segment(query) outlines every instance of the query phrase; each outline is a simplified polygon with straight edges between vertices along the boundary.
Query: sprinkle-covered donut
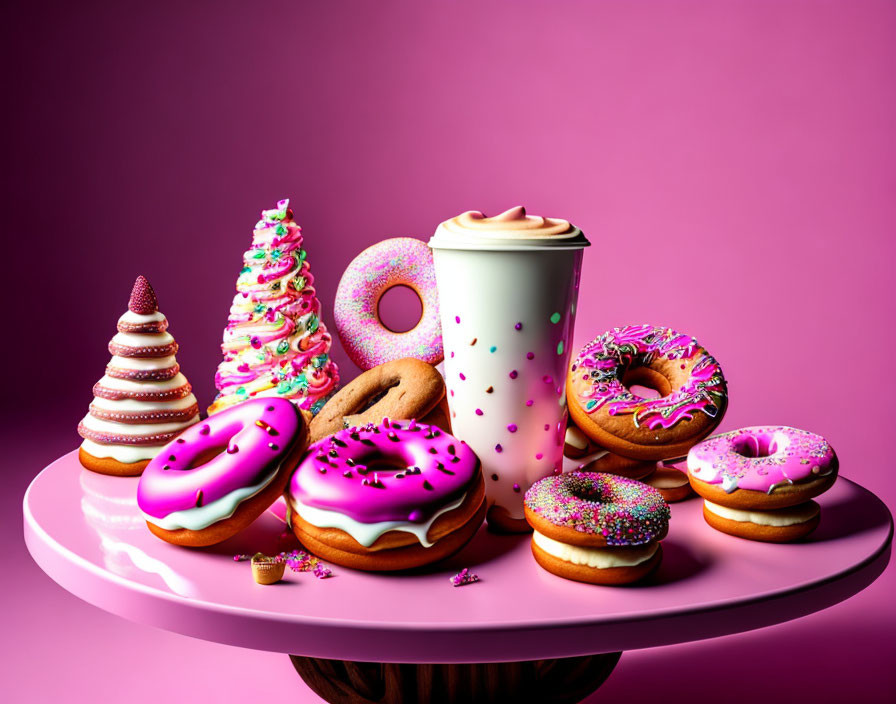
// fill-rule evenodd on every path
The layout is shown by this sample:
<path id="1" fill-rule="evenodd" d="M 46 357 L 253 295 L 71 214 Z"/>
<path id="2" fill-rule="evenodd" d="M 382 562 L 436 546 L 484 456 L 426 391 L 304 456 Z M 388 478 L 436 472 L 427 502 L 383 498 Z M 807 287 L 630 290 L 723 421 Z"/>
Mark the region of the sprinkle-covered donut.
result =
<path id="1" fill-rule="evenodd" d="M 189 428 L 165 447 L 146 467 L 137 488 L 137 503 L 151 531 L 160 538 L 179 545 L 200 546 L 215 544 L 229 538 L 254 520 L 283 493 L 290 474 L 307 443 L 307 427 L 303 416 L 296 406 L 286 399 L 259 397 L 231 407 Z"/>
<path id="2" fill-rule="evenodd" d="M 526 492 L 524 506 L 526 518 L 533 529 L 532 550 L 536 560 L 546 570 L 568 579 L 599 584 L 623 584 L 641 579 L 657 567 L 661 559 L 660 540 L 667 534 L 670 515 L 669 507 L 657 490 L 638 481 L 603 473 L 572 472 L 548 477 L 537 482 Z"/>
<path id="3" fill-rule="evenodd" d="M 460 549 L 473 536 L 484 518 L 485 507 L 483 482 L 478 458 L 466 444 L 435 427 L 412 421 L 392 421 L 385 418 L 380 424 L 344 429 L 310 446 L 289 483 L 288 498 L 291 525 L 300 541 L 321 558 L 347 567 L 378 571 L 406 569 L 437 561 Z"/>
<path id="4" fill-rule="evenodd" d="M 586 345 L 570 367 L 567 396 L 571 415 L 575 423 L 595 442 L 614 453 L 635 459 L 654 460 L 685 454 L 692 445 L 708 435 L 721 421 L 727 406 L 727 386 L 718 362 L 693 338 L 664 327 L 640 325 L 616 328 L 605 333 Z M 641 398 L 626 388 L 634 384 L 654 388 L 660 393 L 660 398 Z"/>
<path id="5" fill-rule="evenodd" d="M 445 396 L 445 385 L 443 377 L 432 365 L 414 358 L 405 358 L 384 363 L 362 373 L 333 396 L 310 424 L 310 442 L 315 442 L 346 427 L 380 423 L 386 417 L 422 420 L 436 408 Z"/>
<path id="6" fill-rule="evenodd" d="M 346 353 L 361 369 L 366 370 L 388 361 L 409 357 L 414 357 L 434 365 L 443 359 L 442 337 L 435 278 L 431 251 L 425 243 L 416 239 L 403 237 L 384 240 L 364 250 L 349 264 L 340 281 L 336 295 L 334 311 L 335 325 Z M 379 316 L 378 308 L 380 300 L 387 291 L 396 286 L 405 286 L 413 290 L 420 299 L 422 310 L 421 319 L 414 328 L 406 332 L 394 332 L 384 325 Z"/>

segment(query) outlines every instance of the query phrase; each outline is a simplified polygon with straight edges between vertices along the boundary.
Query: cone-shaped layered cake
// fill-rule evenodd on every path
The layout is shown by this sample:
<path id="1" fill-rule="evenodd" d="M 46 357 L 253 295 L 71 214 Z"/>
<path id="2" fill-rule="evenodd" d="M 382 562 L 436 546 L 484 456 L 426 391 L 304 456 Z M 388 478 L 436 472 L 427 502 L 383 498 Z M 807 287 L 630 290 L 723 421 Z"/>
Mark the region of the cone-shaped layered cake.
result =
<path id="1" fill-rule="evenodd" d="M 112 355 L 104 376 L 93 386 L 94 399 L 87 414 L 78 426 L 78 432 L 84 439 L 79 452 L 80 461 L 84 467 L 100 473 L 127 476 L 139 475 L 159 450 L 185 428 L 199 420 L 198 405 L 187 379 L 181 374 L 175 357 L 178 347 L 174 339 L 167 331 L 168 321 L 159 310 L 154 290 L 143 276 L 139 276 L 134 284 L 127 311 L 118 321 L 118 332 L 109 343 L 109 351 Z"/>
<path id="2" fill-rule="evenodd" d="M 276 208 L 262 212 L 261 219 L 255 226 L 251 248 L 243 256 L 243 267 L 236 283 L 237 293 L 232 304 L 222 343 L 224 358 L 218 368 L 215 379 L 219 394 L 207 412 L 211 414 L 254 397 L 277 397 L 289 399 L 304 410 L 316 413 L 335 389 L 338 379 L 338 369 L 329 356 L 331 337 L 321 320 L 321 305 L 316 295 L 301 232 L 286 199 L 278 202 Z"/>

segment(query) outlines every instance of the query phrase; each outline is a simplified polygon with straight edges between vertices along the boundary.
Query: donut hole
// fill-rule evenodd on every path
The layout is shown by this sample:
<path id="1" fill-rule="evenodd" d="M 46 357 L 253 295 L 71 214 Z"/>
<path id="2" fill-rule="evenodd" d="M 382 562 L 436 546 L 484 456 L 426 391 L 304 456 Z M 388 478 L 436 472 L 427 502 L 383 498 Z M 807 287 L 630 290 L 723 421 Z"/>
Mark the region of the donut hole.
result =
<path id="1" fill-rule="evenodd" d="M 396 456 L 383 454 L 378 452 L 363 456 L 355 461 L 359 464 L 365 465 L 370 472 L 385 473 L 392 473 L 408 470 L 408 464 L 403 458 Z"/>
<path id="2" fill-rule="evenodd" d="M 400 383 L 400 379 L 396 379 L 393 383 L 391 383 L 367 398 L 363 399 L 359 406 L 345 415 L 362 414 L 369 410 L 382 400 L 388 393 L 391 389 L 397 387 Z"/>
<path id="3" fill-rule="evenodd" d="M 576 499 L 587 502 L 602 503 L 605 499 L 604 493 L 597 486 L 578 486 L 569 490 L 570 495 Z"/>
<path id="4" fill-rule="evenodd" d="M 622 383 L 630 393 L 639 398 L 652 399 L 668 396 L 672 391 L 672 384 L 664 374 L 650 367 L 644 366 L 634 366 L 625 370 L 622 379 Z"/>
<path id="5" fill-rule="evenodd" d="M 185 470 L 195 469 L 204 465 L 218 456 L 226 452 L 229 444 L 223 444 L 203 451 L 195 458 Z"/>
<path id="6" fill-rule="evenodd" d="M 733 449 L 736 454 L 749 458 L 760 458 L 772 456 L 778 452 L 778 444 L 774 435 L 745 435 L 735 439 Z"/>
<path id="7" fill-rule="evenodd" d="M 423 303 L 417 292 L 408 285 L 399 284 L 389 288 L 382 293 L 377 303 L 377 316 L 382 325 L 391 332 L 400 334 L 411 331 L 419 324 L 423 314 Z"/>

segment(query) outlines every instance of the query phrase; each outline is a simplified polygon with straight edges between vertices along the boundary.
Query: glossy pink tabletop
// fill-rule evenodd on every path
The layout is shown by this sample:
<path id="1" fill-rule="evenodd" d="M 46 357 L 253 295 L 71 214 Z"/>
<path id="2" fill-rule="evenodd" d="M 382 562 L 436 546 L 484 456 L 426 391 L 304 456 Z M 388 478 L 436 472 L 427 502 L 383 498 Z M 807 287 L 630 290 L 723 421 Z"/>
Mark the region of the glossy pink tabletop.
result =
<path id="1" fill-rule="evenodd" d="M 528 536 L 496 536 L 482 530 L 460 554 L 422 574 L 388 576 L 362 573 L 334 566 L 334 576 L 320 581 L 308 573 L 286 573 L 285 582 L 270 587 L 254 584 L 249 564 L 233 562 L 233 554 L 295 548 L 295 540 L 282 535 L 283 525 L 269 512 L 238 537 L 213 549 L 181 549 L 158 540 L 146 529 L 135 504 L 136 479 L 106 477 L 82 470 L 73 452 L 52 463 L 33 481 L 24 499 L 25 540 L 39 566 L 64 588 L 92 604 L 123 617 L 187 635 L 243 647 L 328 658 L 390 662 L 487 662 L 559 657 L 641 648 L 723 635 L 794 619 L 846 599 L 872 582 L 888 563 L 893 524 L 887 508 L 871 493 L 842 477 L 819 501 L 822 506 L 822 525 L 805 543 L 772 545 L 740 540 L 715 531 L 704 523 L 699 499 L 674 504 L 661 567 L 651 580 L 637 586 L 612 588 L 569 582 L 545 572 L 532 560 Z M 456 589 L 448 577 L 469 566 L 483 581 Z"/>

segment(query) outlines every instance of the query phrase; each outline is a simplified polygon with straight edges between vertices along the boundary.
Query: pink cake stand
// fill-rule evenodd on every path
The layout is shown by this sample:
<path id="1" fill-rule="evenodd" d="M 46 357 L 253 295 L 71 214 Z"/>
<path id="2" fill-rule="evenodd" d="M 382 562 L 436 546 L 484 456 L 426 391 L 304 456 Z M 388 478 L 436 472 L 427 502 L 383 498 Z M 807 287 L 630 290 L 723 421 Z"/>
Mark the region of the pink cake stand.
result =
<path id="1" fill-rule="evenodd" d="M 822 524 L 810 538 L 797 544 L 771 545 L 737 539 L 715 531 L 704 523 L 699 499 L 674 505 L 661 568 L 645 583 L 620 589 L 569 582 L 545 572 L 532 560 L 527 536 L 497 536 L 484 530 L 457 556 L 428 570 L 402 575 L 368 574 L 336 567 L 332 578 L 317 580 L 309 573 L 287 573 L 284 581 L 271 587 L 254 584 L 249 564 L 234 562 L 233 554 L 277 551 L 297 547 L 276 517 L 266 513 L 242 535 L 212 549 L 182 549 L 156 539 L 145 527 L 135 503 L 136 479 L 105 477 L 81 469 L 75 452 L 58 459 L 35 478 L 24 498 L 24 530 L 27 546 L 38 565 L 65 589 L 92 604 L 126 618 L 190 636 L 248 648 L 289 653 L 298 672 L 313 690 L 329 702 L 482 701 L 535 700 L 578 701 L 599 687 L 615 666 L 621 651 L 715 637 L 787 621 L 826 608 L 859 592 L 880 575 L 889 560 L 893 524 L 889 511 L 873 494 L 843 477 L 821 498 Z M 480 582 L 454 589 L 448 579 L 465 566 L 481 576 Z"/>

